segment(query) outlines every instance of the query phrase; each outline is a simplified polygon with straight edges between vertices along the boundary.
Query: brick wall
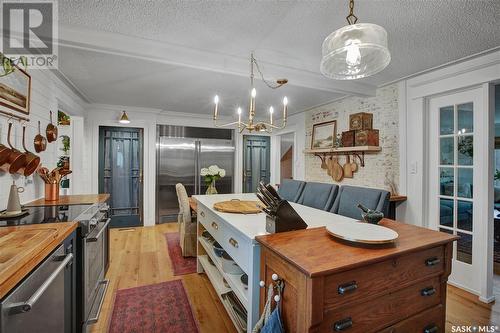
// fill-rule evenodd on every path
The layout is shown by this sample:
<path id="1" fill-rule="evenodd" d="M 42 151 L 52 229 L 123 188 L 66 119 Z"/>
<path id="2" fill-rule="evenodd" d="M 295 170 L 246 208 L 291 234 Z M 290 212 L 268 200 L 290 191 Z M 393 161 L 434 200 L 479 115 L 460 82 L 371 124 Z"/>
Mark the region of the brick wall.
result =
<path id="1" fill-rule="evenodd" d="M 382 188 L 391 190 L 387 180 L 393 180 L 397 187 L 399 180 L 398 113 L 398 86 L 395 84 L 377 89 L 376 96 L 368 98 L 350 97 L 318 107 L 308 111 L 305 118 L 306 136 L 305 147 L 310 149 L 312 128 L 313 124 L 330 120 L 337 120 L 337 134 L 349 129 L 349 115 L 358 112 L 366 112 L 373 113 L 373 123 L 374 129 L 379 129 L 381 152 L 365 155 L 365 168 L 359 168 L 352 179 L 344 178 L 339 184 L 359 185 L 369 187 Z M 305 155 L 305 177 L 306 181 L 334 182 L 325 170 L 321 169 L 321 159 L 312 155 Z M 342 166 L 345 161 L 345 157 L 340 155 L 339 161 Z"/>

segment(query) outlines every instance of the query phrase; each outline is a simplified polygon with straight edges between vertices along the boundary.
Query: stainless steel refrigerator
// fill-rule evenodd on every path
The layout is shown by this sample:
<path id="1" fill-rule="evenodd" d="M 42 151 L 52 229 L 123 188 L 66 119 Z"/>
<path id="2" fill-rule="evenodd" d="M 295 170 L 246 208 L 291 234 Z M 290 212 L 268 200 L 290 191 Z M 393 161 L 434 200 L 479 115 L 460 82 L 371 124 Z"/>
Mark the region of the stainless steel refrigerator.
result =
<path id="1" fill-rule="evenodd" d="M 207 187 L 200 173 L 201 168 L 205 168 L 215 164 L 226 170 L 226 176 L 216 182 L 217 193 L 232 193 L 234 189 L 233 179 L 234 173 L 235 148 L 234 141 L 234 131 L 227 129 L 218 129 L 163 125 L 157 125 L 157 140 L 156 145 L 157 149 L 156 206 L 156 223 L 176 222 L 179 209 L 175 186 L 178 183 L 182 183 L 185 187 L 189 196 L 197 194 L 204 194 Z"/>

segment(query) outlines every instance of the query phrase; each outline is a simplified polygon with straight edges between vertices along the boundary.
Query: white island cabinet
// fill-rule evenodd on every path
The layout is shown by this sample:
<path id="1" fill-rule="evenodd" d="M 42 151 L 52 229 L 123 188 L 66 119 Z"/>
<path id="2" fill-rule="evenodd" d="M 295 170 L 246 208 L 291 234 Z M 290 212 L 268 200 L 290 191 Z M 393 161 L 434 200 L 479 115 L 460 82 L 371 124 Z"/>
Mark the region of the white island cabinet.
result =
<path id="1" fill-rule="evenodd" d="M 235 214 L 218 212 L 213 207 L 214 203 L 235 199 L 246 200 L 258 200 L 255 194 L 243 194 L 199 195 L 193 197 L 197 202 L 198 239 L 197 246 L 197 273 L 205 272 L 214 287 L 229 315 L 239 332 L 250 332 L 259 318 L 260 272 L 260 246 L 254 237 L 265 234 L 265 213 L 253 214 Z M 353 222 L 353 219 L 297 204 L 291 202 L 292 206 L 310 227 L 321 227 L 332 223 Z M 213 237 L 233 259 L 248 276 L 248 285 L 246 289 L 241 280 L 241 275 L 228 274 L 223 271 L 221 259 L 215 255 L 212 244 L 205 240 L 201 235 L 206 229 Z M 232 291 L 247 310 L 247 321 L 244 323 L 233 308 L 226 295 Z"/>

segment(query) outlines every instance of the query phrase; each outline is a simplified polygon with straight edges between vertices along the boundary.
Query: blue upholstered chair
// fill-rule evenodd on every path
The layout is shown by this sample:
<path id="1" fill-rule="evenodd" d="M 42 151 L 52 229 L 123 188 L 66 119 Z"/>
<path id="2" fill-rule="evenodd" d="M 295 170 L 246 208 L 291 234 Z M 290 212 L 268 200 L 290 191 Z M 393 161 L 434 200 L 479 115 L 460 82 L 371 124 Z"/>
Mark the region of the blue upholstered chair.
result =
<path id="1" fill-rule="evenodd" d="M 305 185 L 305 182 L 291 179 L 283 179 L 279 187 L 278 192 L 282 199 L 293 202 L 298 202 L 299 199 L 301 195 Z"/>
<path id="2" fill-rule="evenodd" d="M 349 217 L 360 220 L 362 219 L 361 210 L 356 206 L 360 203 L 370 209 L 380 211 L 384 213 L 384 216 L 388 216 L 390 193 L 384 190 L 361 187 L 351 186 L 341 186 L 338 194 L 330 211 L 333 213 Z"/>
<path id="3" fill-rule="evenodd" d="M 312 182 L 307 182 L 297 203 L 311 207 L 327 211 L 330 209 L 336 197 L 338 190 L 338 185 L 332 184 Z"/>

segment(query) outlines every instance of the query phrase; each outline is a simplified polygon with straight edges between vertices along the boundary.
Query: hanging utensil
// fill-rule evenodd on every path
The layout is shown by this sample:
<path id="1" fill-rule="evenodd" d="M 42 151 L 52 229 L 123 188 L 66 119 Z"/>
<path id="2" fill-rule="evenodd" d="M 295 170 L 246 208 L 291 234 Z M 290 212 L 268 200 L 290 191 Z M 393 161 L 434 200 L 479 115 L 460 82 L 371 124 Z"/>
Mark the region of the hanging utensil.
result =
<path id="1" fill-rule="evenodd" d="M 3 165 L 2 169 L 7 172 L 13 174 L 17 172 L 25 166 L 26 160 L 26 156 L 22 153 L 13 147 L 10 140 L 13 123 L 9 121 L 7 140 L 10 150 L 8 158 L 7 163 Z"/>
<path id="2" fill-rule="evenodd" d="M 329 156 L 329 157 L 326 162 L 327 166 L 327 172 L 328 176 L 332 177 L 332 170 L 333 160 L 332 156 Z"/>
<path id="3" fill-rule="evenodd" d="M 327 163 L 326 162 L 327 157 L 324 154 L 323 156 L 319 155 L 319 156 L 321 160 L 321 169 L 327 169 L 328 167 Z"/>
<path id="4" fill-rule="evenodd" d="M 50 111 L 50 123 L 47 125 L 46 132 L 47 139 L 49 143 L 56 141 L 58 137 L 58 129 L 52 122 L 52 111 Z"/>
<path id="5" fill-rule="evenodd" d="M 345 178 L 353 178 L 353 174 L 352 165 L 350 161 L 350 155 L 347 155 L 346 157 L 346 161 L 343 167 L 344 175 Z"/>
<path id="6" fill-rule="evenodd" d="M 47 145 L 47 141 L 45 137 L 42 135 L 41 134 L 41 125 L 39 120 L 38 123 L 38 134 L 35 136 L 34 141 L 34 147 L 36 152 L 39 153 L 45 151 Z"/>
<path id="7" fill-rule="evenodd" d="M 10 148 L 0 143 L 0 167 L 7 163 L 10 152 Z"/>
<path id="8" fill-rule="evenodd" d="M 22 144 L 25 151 L 24 155 L 26 156 L 26 163 L 23 169 L 22 170 L 22 174 L 25 176 L 29 176 L 33 174 L 36 170 L 38 167 L 40 163 L 40 157 L 39 157 L 33 153 L 27 150 L 25 142 L 26 132 L 26 124 L 24 124 L 23 127 L 23 137 Z"/>
<path id="9" fill-rule="evenodd" d="M 358 164 L 356 162 L 354 157 L 351 163 L 351 168 L 353 172 L 357 172 L 358 170 Z"/>

